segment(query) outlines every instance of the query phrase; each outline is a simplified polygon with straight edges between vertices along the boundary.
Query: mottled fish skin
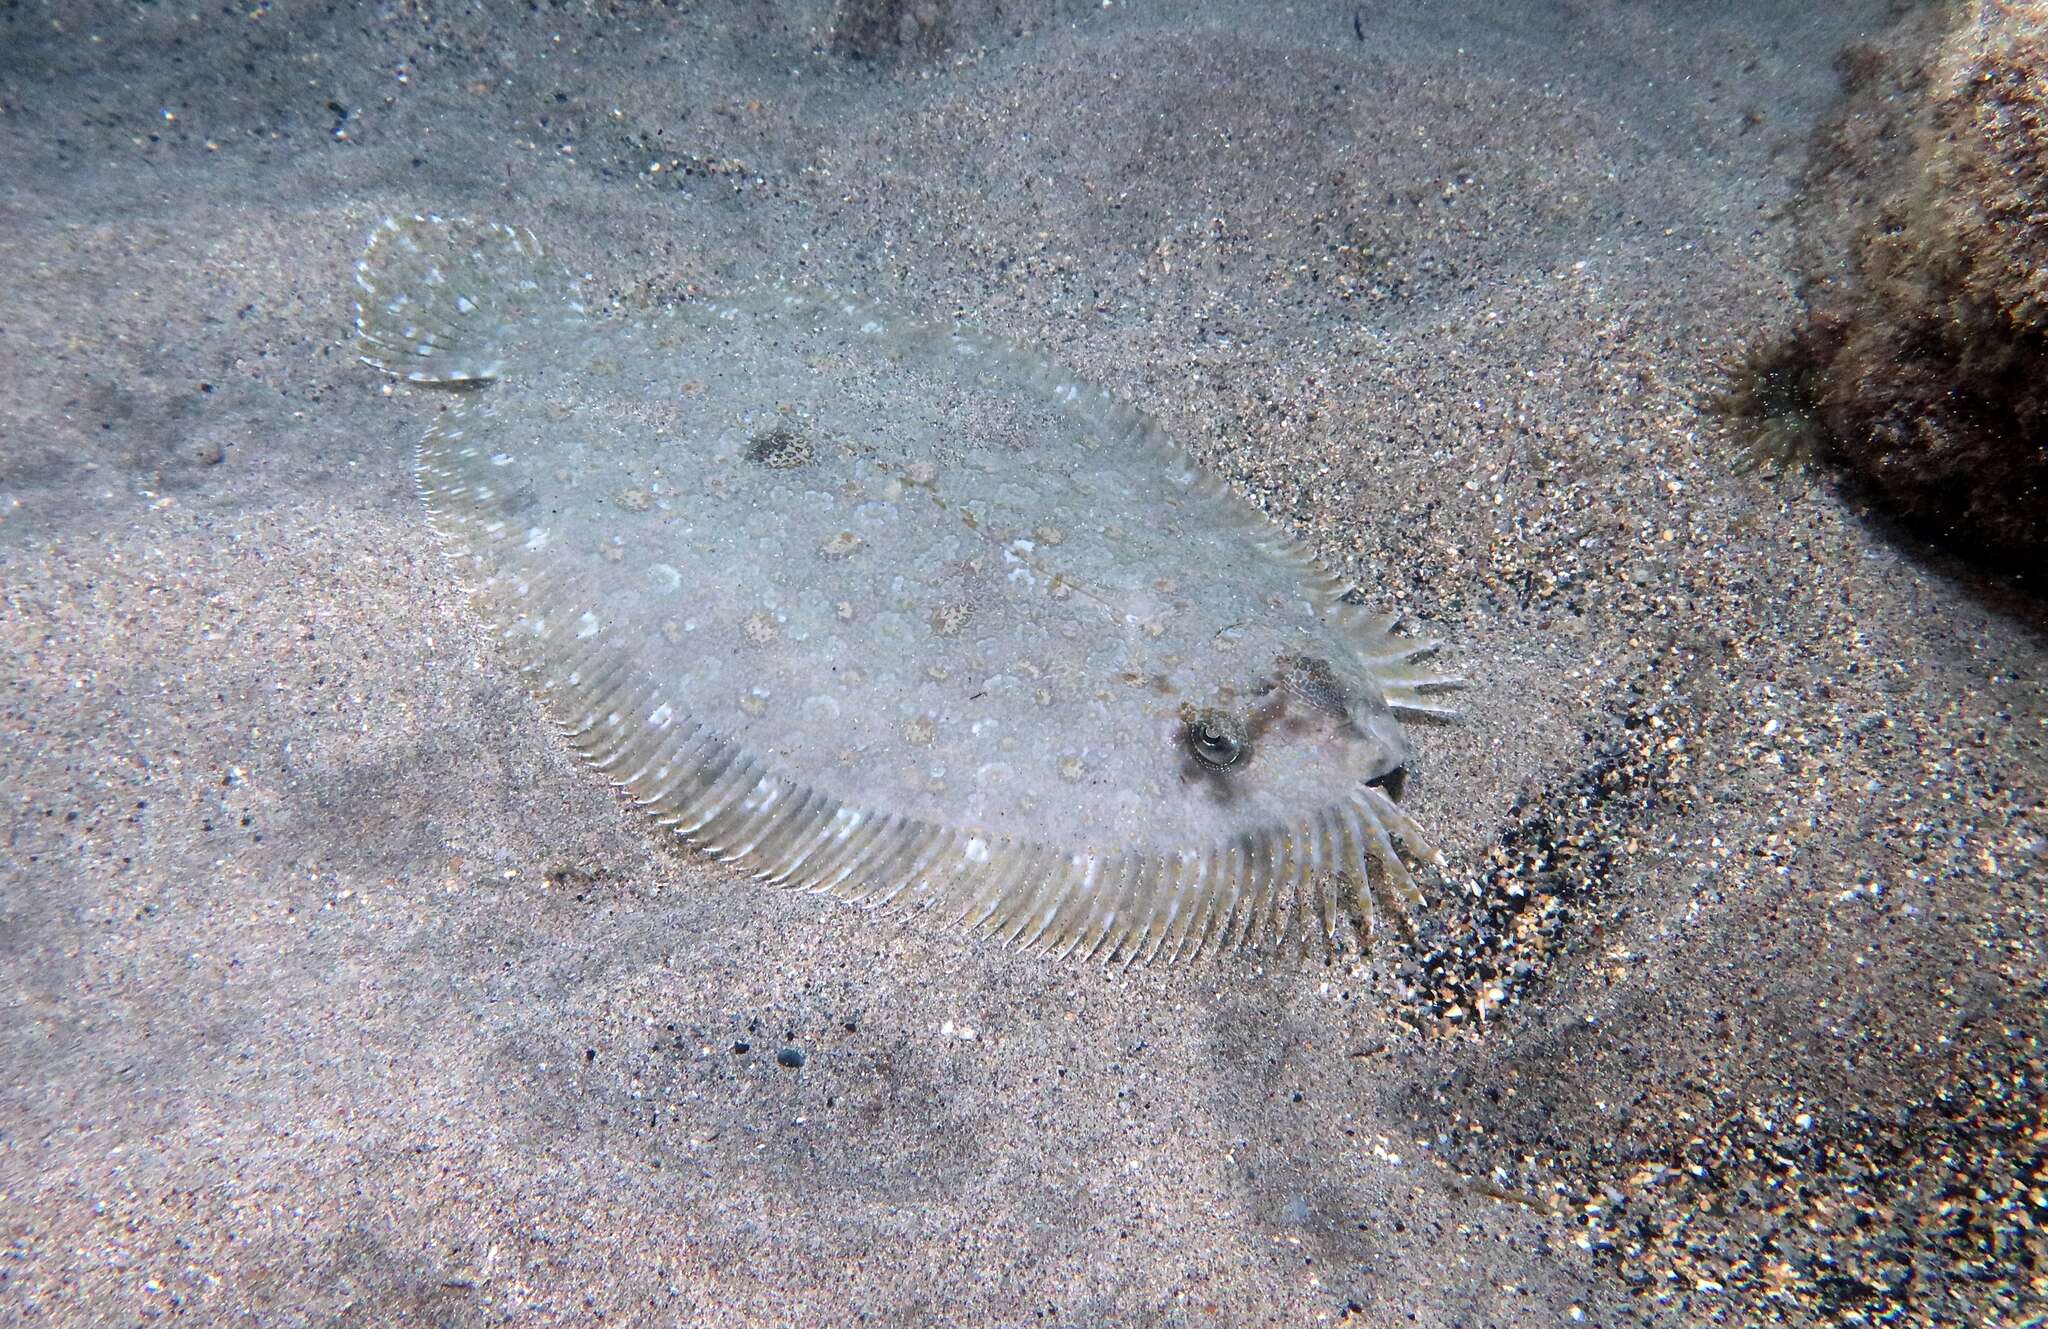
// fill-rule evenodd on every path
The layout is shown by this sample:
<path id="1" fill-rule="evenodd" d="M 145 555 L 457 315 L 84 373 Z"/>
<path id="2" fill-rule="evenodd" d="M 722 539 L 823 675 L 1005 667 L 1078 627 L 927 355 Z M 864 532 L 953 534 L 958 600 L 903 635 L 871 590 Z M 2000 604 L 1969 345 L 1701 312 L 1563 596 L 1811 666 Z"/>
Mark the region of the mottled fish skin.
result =
<path id="1" fill-rule="evenodd" d="M 1427 663 L 1436 646 L 1357 606 L 1351 588 L 1190 460 L 1142 413 L 1028 352 L 957 328 L 930 328 L 835 295 L 773 291 L 631 317 L 594 317 L 530 233 L 490 223 L 420 217 L 380 224 L 358 269 L 358 323 L 366 361 L 413 383 L 463 388 L 426 432 L 418 478 L 433 521 L 474 585 L 477 605 L 576 748 L 664 825 L 768 880 L 859 901 L 940 907 L 972 929 L 1041 951 L 1148 962 L 1219 948 L 1328 943 L 1369 926 L 1376 900 L 1406 907 L 1421 898 L 1409 865 L 1438 858 L 1397 800 L 1414 753 L 1398 716 L 1450 713 L 1438 694 L 1460 682 Z"/>

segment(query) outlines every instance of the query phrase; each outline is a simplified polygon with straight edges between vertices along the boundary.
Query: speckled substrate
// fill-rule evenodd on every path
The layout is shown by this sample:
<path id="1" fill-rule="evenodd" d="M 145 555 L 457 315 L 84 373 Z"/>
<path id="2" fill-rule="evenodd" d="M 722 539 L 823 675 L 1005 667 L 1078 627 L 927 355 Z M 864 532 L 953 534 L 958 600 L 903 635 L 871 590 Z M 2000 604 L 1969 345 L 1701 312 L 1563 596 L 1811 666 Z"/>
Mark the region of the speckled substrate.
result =
<path id="1" fill-rule="evenodd" d="M 2042 691 L 2038 609 L 1871 525 L 1826 492 L 1744 479 L 1691 404 L 1723 354 L 1791 308 L 1780 211 L 1838 48 L 1874 11 L 1592 6 L 1541 14 L 1090 6 L 1023 29 L 961 2 L 831 37 L 825 10 L 536 15 L 499 28 L 462 13 L 18 5 L 0 27 L 0 636 L 8 652 L 0 905 L 0 1308 L 25 1323 L 831 1323 L 1600 1324 L 2023 1323 L 2041 1301 Z M 454 600 L 419 529 L 408 470 L 414 425 L 349 358 L 346 274 L 371 223 L 427 205 L 540 226 L 606 301 L 631 305 L 776 263 L 1045 346 L 1142 405 L 1345 575 L 1395 567 L 1388 596 L 1457 643 L 1467 721 L 1429 730 L 1409 802 L 1473 892 L 1361 963 L 1123 974 L 1012 956 L 945 931 L 770 892 L 667 847 L 573 766 Z"/>

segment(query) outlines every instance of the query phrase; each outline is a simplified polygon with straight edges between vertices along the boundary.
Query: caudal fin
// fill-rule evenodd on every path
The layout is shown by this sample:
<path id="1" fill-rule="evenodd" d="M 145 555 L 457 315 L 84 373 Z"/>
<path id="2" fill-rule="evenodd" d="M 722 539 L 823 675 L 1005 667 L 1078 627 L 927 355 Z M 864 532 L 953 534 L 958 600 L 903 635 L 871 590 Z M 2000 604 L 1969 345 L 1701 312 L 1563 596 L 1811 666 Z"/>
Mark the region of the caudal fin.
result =
<path id="1" fill-rule="evenodd" d="M 513 366 L 536 325 L 581 322 L 587 317 L 573 276 L 547 261 L 533 233 L 496 223 L 415 215 L 378 224 L 356 269 L 356 318 L 362 359 L 378 368 L 412 382 L 460 385 L 500 378 Z"/>

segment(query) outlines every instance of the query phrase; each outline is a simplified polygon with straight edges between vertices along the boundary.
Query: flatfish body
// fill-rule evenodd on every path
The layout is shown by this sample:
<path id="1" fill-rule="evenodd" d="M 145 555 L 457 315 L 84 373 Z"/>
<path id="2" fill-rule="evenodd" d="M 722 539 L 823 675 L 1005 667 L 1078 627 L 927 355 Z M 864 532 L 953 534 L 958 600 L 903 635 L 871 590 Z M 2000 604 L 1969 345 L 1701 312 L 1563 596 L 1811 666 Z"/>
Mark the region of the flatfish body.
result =
<path id="1" fill-rule="evenodd" d="M 768 880 L 859 901 L 927 906 L 1016 945 L 1137 962 L 1362 933 L 1376 904 L 1417 899 L 1411 864 L 1436 857 L 1397 800 L 1414 754 L 1397 717 L 1445 711 L 1428 641 L 1401 633 L 1264 517 L 1205 474 L 1137 410 L 1034 355 L 958 328 L 926 326 L 826 292 L 767 291 L 631 316 L 598 317 L 529 233 L 489 223 L 416 218 L 380 225 L 358 270 L 360 339 L 367 360 L 395 376 L 448 391 L 419 452 L 420 488 L 485 618 L 579 751 L 662 824 Z"/>

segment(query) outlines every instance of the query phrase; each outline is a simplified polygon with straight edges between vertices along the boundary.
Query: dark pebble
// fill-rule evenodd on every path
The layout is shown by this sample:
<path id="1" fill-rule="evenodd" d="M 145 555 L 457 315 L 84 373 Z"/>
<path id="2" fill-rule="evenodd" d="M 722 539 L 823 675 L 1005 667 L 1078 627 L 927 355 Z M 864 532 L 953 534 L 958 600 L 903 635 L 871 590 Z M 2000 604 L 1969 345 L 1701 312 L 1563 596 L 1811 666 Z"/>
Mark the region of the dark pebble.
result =
<path id="1" fill-rule="evenodd" d="M 781 1066 L 792 1069 L 800 1069 L 804 1064 L 806 1059 L 804 1053 L 796 1047 L 791 1046 L 782 1048 L 777 1054 L 776 1059 Z"/>

